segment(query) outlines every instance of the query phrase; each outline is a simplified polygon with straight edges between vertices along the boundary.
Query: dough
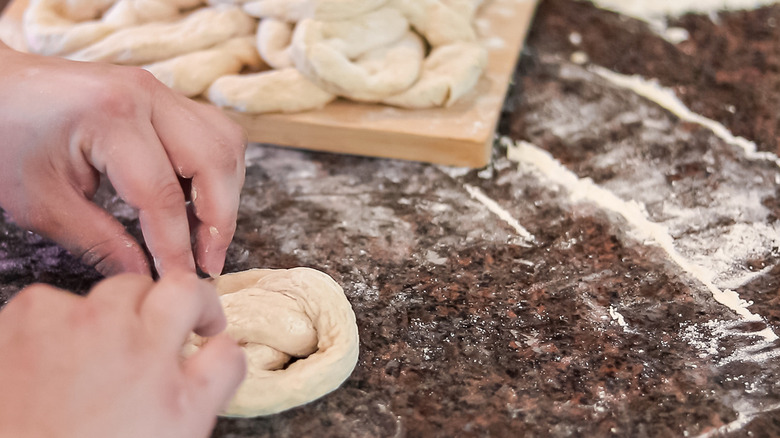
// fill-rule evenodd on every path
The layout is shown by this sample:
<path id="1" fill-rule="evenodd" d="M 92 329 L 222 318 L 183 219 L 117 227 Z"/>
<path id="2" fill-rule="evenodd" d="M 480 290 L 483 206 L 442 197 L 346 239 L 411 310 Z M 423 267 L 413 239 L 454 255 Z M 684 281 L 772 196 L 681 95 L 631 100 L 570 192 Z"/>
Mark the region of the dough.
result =
<path id="1" fill-rule="evenodd" d="M 417 35 L 409 31 L 408 23 L 399 12 L 391 8 L 383 8 L 354 19 L 328 22 L 306 19 L 296 26 L 290 53 L 297 69 L 312 82 L 329 92 L 355 100 L 374 101 L 397 93 L 410 86 L 418 76 L 424 52 L 423 43 Z"/>
<path id="2" fill-rule="evenodd" d="M 170 87 L 187 96 L 203 95 L 216 105 L 248 113 L 295 112 L 319 109 L 340 96 L 353 101 L 379 103 L 408 108 L 424 108 L 453 105 L 476 84 L 487 63 L 487 51 L 477 44 L 474 19 L 484 0 L 32 0 L 25 14 L 25 31 L 32 50 L 39 53 L 63 55 L 75 60 L 108 62 L 143 66 Z M 254 43 L 247 38 L 255 32 Z"/>
<path id="3" fill-rule="evenodd" d="M 257 70 L 262 66 L 262 62 L 253 43 L 254 37 L 241 37 L 229 40 L 212 48 L 181 55 L 177 57 L 144 66 L 146 70 L 150 71 L 155 77 L 169 87 L 188 97 L 200 95 L 218 78 L 226 75 L 239 73 L 243 68 L 248 67 Z"/>
<path id="4" fill-rule="evenodd" d="M 207 94 L 210 101 L 218 106 L 230 108 L 241 112 L 252 113 L 283 112 L 290 113 L 311 110 L 321 108 L 336 98 L 334 94 L 324 91 L 305 77 L 294 67 L 281 70 L 275 70 L 251 74 L 224 76 L 218 79 L 210 86 Z"/>
<path id="5" fill-rule="evenodd" d="M 292 40 L 293 28 L 292 24 L 272 18 L 267 18 L 260 21 L 257 32 L 257 49 L 260 55 L 267 64 L 276 69 L 281 69 L 293 67 L 293 62 L 290 53 L 290 47 Z"/>
<path id="6" fill-rule="evenodd" d="M 201 4 L 201 0 L 33 0 L 25 11 L 23 18 L 23 31 L 29 48 L 32 52 L 48 55 L 62 55 L 74 52 L 96 42 L 119 29 L 145 23 L 173 18 L 179 15 L 180 10 L 194 7 Z"/>
<path id="7" fill-rule="evenodd" d="M 476 41 L 476 34 L 472 22 L 477 8 L 481 2 L 470 0 L 392 0 L 390 5 L 403 13 L 414 28 L 424 36 L 431 46 L 436 47 L 462 41 Z"/>
<path id="8" fill-rule="evenodd" d="M 83 61 L 101 61 L 122 64 L 141 65 L 171 58 L 183 54 L 204 49 L 237 36 L 251 35 L 255 30 L 256 22 L 236 6 L 218 5 L 210 7 L 198 9 L 181 20 L 170 22 L 155 22 L 120 30 L 93 44 L 69 56 L 71 59 Z"/>
<path id="9" fill-rule="evenodd" d="M 328 22 L 310 19 L 304 20 L 297 24 L 293 37 L 292 55 L 296 64 L 308 57 L 315 51 L 326 47 L 336 51 L 349 59 L 354 59 L 368 51 L 387 46 L 401 39 L 409 31 L 409 23 L 398 11 L 392 8 L 383 8 L 354 19 Z"/>
<path id="10" fill-rule="evenodd" d="M 354 313 L 340 286 L 324 273 L 308 268 L 296 268 L 287 270 L 255 269 L 218 277 L 214 283 L 220 295 L 228 322 L 227 332 L 243 346 L 247 357 L 248 371 L 246 378 L 223 415 L 245 417 L 274 414 L 312 401 L 338 388 L 349 376 L 357 363 L 359 346 L 358 334 Z M 184 350 L 190 352 L 207 341 L 194 335 Z M 288 365 L 291 357 L 300 357 Z"/>
<path id="11" fill-rule="evenodd" d="M 478 81 L 487 62 L 487 50 L 477 43 L 456 43 L 434 49 L 424 63 L 422 75 L 418 81 L 408 90 L 384 100 L 383 103 L 401 107 L 419 109 L 440 106 L 450 106 L 473 88 Z"/>
<path id="12" fill-rule="evenodd" d="M 390 46 L 372 50 L 360 56 L 353 62 L 326 50 L 315 51 L 311 59 L 311 71 L 315 72 L 317 79 L 316 83 L 327 90 L 356 101 L 376 102 L 407 89 L 416 81 L 420 74 L 424 55 L 424 43 L 416 33 L 409 31 L 405 37 Z"/>
<path id="13" fill-rule="evenodd" d="M 272 18 L 289 22 L 297 22 L 308 18 L 327 21 L 350 19 L 364 14 L 382 7 L 389 0 L 257 0 L 245 3 L 245 9 L 250 15 L 260 18 Z"/>

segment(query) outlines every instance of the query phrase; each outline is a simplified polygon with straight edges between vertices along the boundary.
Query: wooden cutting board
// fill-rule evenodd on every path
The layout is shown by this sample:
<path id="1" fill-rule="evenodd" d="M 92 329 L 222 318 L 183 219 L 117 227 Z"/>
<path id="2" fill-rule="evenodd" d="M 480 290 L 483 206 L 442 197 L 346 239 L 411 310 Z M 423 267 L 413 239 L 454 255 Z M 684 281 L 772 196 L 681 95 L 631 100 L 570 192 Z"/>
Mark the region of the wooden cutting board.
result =
<path id="1" fill-rule="evenodd" d="M 230 111 L 225 111 L 246 129 L 250 140 L 254 142 L 340 153 L 420 161 L 478 168 L 489 162 L 494 134 L 506 93 L 528 29 L 536 7 L 537 0 L 490 0 L 482 9 L 476 20 L 476 26 L 481 39 L 489 51 L 488 67 L 475 89 L 452 107 L 422 110 L 408 110 L 379 105 L 362 104 L 339 100 L 328 105 L 324 109 L 295 114 L 246 115 Z M 21 32 L 21 16 L 29 0 L 15 0 L 10 2 L 0 20 L 0 38 L 12 47 L 23 50 L 24 44 Z"/>

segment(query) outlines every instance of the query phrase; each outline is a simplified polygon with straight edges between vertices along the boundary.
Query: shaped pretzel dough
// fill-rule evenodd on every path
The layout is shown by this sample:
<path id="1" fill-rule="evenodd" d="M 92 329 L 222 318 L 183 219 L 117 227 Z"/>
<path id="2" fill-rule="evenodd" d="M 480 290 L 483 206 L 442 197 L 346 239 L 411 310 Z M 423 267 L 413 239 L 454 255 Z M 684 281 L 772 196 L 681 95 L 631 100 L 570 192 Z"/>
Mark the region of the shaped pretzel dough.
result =
<path id="1" fill-rule="evenodd" d="M 252 37 L 242 37 L 229 40 L 212 48 L 181 55 L 177 57 L 145 66 L 144 68 L 149 71 L 159 80 L 169 87 L 188 97 L 200 95 L 218 78 L 226 75 L 239 73 L 246 66 L 255 69 L 261 68 L 262 63 L 254 46 Z"/>
<path id="2" fill-rule="evenodd" d="M 295 65 L 302 74 L 326 91 L 358 100 L 374 100 L 394 94 L 409 86 L 417 77 L 423 51 L 422 43 L 416 36 L 410 34 L 408 23 L 396 9 L 383 8 L 350 20 L 330 21 L 304 20 L 296 25 L 290 52 Z"/>
<path id="3" fill-rule="evenodd" d="M 255 20 L 246 14 L 238 6 L 219 5 L 199 9 L 179 21 L 169 22 L 156 22 L 122 29 L 87 47 L 69 56 L 70 59 L 85 61 L 100 61 L 121 64 L 141 65 L 171 58 L 183 54 L 207 48 L 234 37 L 253 34 L 256 26 Z"/>
<path id="4" fill-rule="evenodd" d="M 419 77 L 424 55 L 423 41 L 416 33 L 409 31 L 405 37 L 389 46 L 371 50 L 361 55 L 353 62 L 328 45 L 320 45 L 310 51 L 310 56 L 298 63 L 299 69 L 310 77 L 315 78 L 314 82 L 324 89 L 333 93 L 356 101 L 375 102 L 401 92 L 411 86 Z"/>
<path id="5" fill-rule="evenodd" d="M 359 346 L 358 334 L 354 313 L 340 286 L 324 273 L 308 268 L 295 268 L 287 270 L 255 269 L 218 277 L 214 283 L 220 295 L 228 322 L 227 332 L 245 349 L 248 365 L 247 376 L 223 415 L 245 417 L 268 415 L 310 402 L 336 389 L 349 377 L 357 362 Z M 203 339 L 193 335 L 185 353 L 204 343 Z M 291 356 L 301 357 L 285 367 Z"/>
<path id="6" fill-rule="evenodd" d="M 297 22 L 308 18 L 325 21 L 344 20 L 359 16 L 382 7 L 389 0 L 257 0 L 245 3 L 245 9 L 250 15 L 260 18 L 272 18 L 289 22 Z"/>
<path id="7" fill-rule="evenodd" d="M 427 108 L 439 106 L 451 106 L 466 93 L 472 89 L 479 79 L 487 62 L 487 51 L 480 45 L 476 43 L 457 43 L 435 48 L 424 62 L 423 71 L 419 80 L 409 89 L 399 94 L 383 100 L 383 103 L 406 108 Z"/>
<path id="8" fill-rule="evenodd" d="M 241 112 L 252 113 L 283 112 L 290 113 L 318 109 L 335 99 L 335 95 L 323 90 L 310 81 L 295 68 L 268 71 L 253 74 L 231 75 L 220 77 L 209 87 L 207 95 L 209 100 L 218 106 L 230 108 Z"/>

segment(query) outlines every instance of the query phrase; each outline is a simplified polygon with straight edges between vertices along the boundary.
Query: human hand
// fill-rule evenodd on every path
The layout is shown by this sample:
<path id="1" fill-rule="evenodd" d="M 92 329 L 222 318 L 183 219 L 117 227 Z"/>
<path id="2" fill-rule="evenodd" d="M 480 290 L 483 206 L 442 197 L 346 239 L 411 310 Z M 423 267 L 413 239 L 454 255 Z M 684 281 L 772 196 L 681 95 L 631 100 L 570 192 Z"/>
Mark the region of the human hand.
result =
<path id="1" fill-rule="evenodd" d="M 217 294 L 213 287 L 193 274 L 176 272 L 166 276 L 155 285 L 149 277 L 131 274 L 113 277 L 98 284 L 86 298 L 43 285 L 30 286 L 14 297 L 0 313 L 0 437 L 76 437 L 81 438 L 102 437 L 205 437 L 213 427 L 218 411 L 226 405 L 243 378 L 246 368 L 242 349 L 224 333 L 213 338 L 195 354 L 183 360 L 180 356 L 182 345 L 192 331 L 207 337 L 222 332 L 226 323 Z"/>
<path id="2" fill-rule="evenodd" d="M 0 182 L 0 204 L 20 226 L 52 239 L 106 275 L 122 272 L 150 273 L 148 261 L 140 246 L 116 219 L 90 201 L 97 190 L 101 173 L 107 176 L 121 198 L 138 210 L 143 235 L 160 274 L 176 268 L 195 272 L 195 264 L 212 276 L 221 273 L 227 248 L 234 234 L 240 192 L 244 178 L 244 155 L 246 139 L 242 129 L 214 107 L 194 102 L 173 92 L 143 69 L 92 63 L 83 63 L 16 52 L 0 44 Z M 188 215 L 187 199 L 192 201 Z"/>

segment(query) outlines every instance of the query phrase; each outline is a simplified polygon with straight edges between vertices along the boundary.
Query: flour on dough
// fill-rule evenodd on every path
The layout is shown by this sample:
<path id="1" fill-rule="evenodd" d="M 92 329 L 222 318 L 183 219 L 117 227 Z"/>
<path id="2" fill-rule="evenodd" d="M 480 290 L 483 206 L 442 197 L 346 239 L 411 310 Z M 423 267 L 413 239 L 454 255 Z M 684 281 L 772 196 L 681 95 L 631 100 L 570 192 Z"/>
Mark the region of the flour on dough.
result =
<path id="1" fill-rule="evenodd" d="M 307 268 L 294 268 L 287 270 L 255 269 L 217 277 L 214 282 L 221 299 L 228 322 L 227 332 L 244 348 L 248 365 L 247 376 L 223 415 L 228 416 L 249 417 L 274 414 L 312 401 L 336 389 L 349 377 L 357 362 L 359 346 L 358 333 L 353 310 L 342 289 L 332 278 L 322 272 Z M 184 350 L 190 354 L 205 341 L 194 335 Z M 295 361 L 289 362 L 292 357 L 299 357 Z"/>
<path id="2" fill-rule="evenodd" d="M 274 70 L 251 74 L 233 75 L 222 76 L 211 84 L 207 92 L 208 99 L 217 106 L 228 108 L 247 113 L 258 113 L 279 112 L 288 113 L 312 110 L 321 108 L 336 98 L 334 94 L 327 92 L 310 81 L 296 69 L 291 67 L 286 69 Z"/>

